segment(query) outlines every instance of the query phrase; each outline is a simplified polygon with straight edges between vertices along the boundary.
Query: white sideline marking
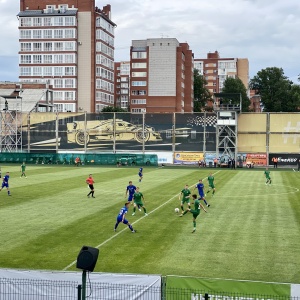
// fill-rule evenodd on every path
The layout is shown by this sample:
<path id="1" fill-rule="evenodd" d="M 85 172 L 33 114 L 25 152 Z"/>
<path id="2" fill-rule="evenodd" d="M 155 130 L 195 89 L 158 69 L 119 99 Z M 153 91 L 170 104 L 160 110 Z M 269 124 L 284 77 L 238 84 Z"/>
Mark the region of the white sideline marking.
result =
<path id="1" fill-rule="evenodd" d="M 132 223 L 130 222 L 133 225 L 137 223 L 144 218 L 149 216 L 149 215 L 153 213 L 168 203 L 176 197 L 177 197 L 181 194 L 179 193 L 178 193 L 159 206 L 154 209 L 148 213 L 148 216 L 143 216 L 141 217 L 137 220 Z M 126 227 L 120 231 L 116 233 L 112 236 L 95 247 L 95 248 L 99 248 L 98 249 L 107 243 L 112 240 L 119 235 L 127 230 L 130 230 Z M 65 271 L 69 269 L 71 267 L 76 264 L 77 260 L 75 260 L 63 269 L 63 271 Z M 222 170 L 220 170 L 215 173 L 212 174 L 214 175 L 221 171 Z M 190 186 L 195 186 L 197 183 L 192 185 Z M 208 177 L 206 177 L 202 179 L 206 179 Z"/>

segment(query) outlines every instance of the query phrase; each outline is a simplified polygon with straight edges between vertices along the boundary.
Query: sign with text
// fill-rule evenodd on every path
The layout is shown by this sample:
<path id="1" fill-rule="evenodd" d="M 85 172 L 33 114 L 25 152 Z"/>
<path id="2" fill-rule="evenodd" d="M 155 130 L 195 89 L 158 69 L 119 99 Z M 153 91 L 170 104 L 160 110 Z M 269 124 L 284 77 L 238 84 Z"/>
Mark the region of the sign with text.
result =
<path id="1" fill-rule="evenodd" d="M 175 152 L 174 155 L 174 164 L 198 164 L 198 162 L 203 160 L 204 159 L 203 152 Z"/>

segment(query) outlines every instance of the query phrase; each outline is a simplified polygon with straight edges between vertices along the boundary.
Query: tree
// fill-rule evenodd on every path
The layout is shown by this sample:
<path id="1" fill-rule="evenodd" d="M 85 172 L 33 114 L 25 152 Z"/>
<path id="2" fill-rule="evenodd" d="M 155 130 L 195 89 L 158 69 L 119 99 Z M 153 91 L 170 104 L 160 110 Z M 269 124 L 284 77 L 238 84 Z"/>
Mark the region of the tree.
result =
<path id="1" fill-rule="evenodd" d="M 233 93 L 237 94 L 241 94 L 242 102 L 242 111 L 244 112 L 248 112 L 249 110 L 250 101 L 248 96 L 247 95 L 247 90 L 245 86 L 240 78 L 233 78 L 227 77 L 225 81 L 222 89 L 222 93 L 226 93 L 230 94 Z M 237 98 L 231 100 L 232 102 L 230 103 L 235 104 L 240 104 L 240 99 L 238 96 Z"/>
<path id="2" fill-rule="evenodd" d="M 265 111 L 270 112 L 294 112 L 298 110 L 299 106 L 299 97 L 298 90 L 297 86 L 293 86 L 293 82 L 291 81 L 285 76 L 282 68 L 273 67 L 269 67 L 258 72 L 250 81 L 250 85 L 251 89 L 255 90 L 257 95 L 259 94 Z"/>
<path id="3" fill-rule="evenodd" d="M 202 75 L 200 75 L 198 70 L 194 68 L 194 112 L 200 112 L 204 110 L 210 110 L 208 106 L 207 105 L 208 101 L 212 101 L 212 96 L 207 88 L 205 87 L 207 83 L 205 79 Z"/>
<path id="4" fill-rule="evenodd" d="M 128 111 L 119 107 L 118 107 L 107 106 L 103 108 L 101 112 L 126 112 Z"/>

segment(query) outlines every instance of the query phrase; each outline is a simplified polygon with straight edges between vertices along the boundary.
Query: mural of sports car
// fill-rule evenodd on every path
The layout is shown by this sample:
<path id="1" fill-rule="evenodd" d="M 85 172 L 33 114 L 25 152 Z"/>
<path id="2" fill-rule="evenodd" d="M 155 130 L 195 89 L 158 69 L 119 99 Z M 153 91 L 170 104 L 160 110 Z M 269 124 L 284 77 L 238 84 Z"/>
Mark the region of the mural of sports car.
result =
<path id="1" fill-rule="evenodd" d="M 75 121 L 72 123 L 67 123 L 67 131 L 68 143 L 76 143 L 79 145 L 84 145 L 85 138 L 87 144 L 91 142 L 102 141 L 106 141 L 113 140 L 114 135 L 116 140 L 123 141 L 129 141 L 134 140 L 140 143 L 151 141 L 161 141 L 162 139 L 159 133 L 152 127 L 144 125 L 144 132 L 142 125 L 135 125 L 121 119 L 107 119 L 109 120 L 104 120 L 86 121 L 86 134 L 85 131 L 85 121 Z"/>

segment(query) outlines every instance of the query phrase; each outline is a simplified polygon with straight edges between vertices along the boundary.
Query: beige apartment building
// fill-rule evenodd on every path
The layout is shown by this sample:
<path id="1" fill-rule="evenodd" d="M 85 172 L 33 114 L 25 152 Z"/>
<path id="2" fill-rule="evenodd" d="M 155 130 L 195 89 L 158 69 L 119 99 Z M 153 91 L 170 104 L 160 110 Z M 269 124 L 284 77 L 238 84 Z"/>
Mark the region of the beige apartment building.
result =
<path id="1" fill-rule="evenodd" d="M 130 57 L 129 100 L 129 108 L 131 113 L 182 112 L 193 112 L 193 69 L 194 67 L 193 54 L 187 43 L 179 43 L 176 38 L 153 38 L 144 40 L 133 40 L 130 50 Z"/>
<path id="2" fill-rule="evenodd" d="M 95 6 L 95 0 L 78 1 L 74 0 L 20 0 L 20 11 L 17 16 L 19 20 L 20 45 L 19 54 L 19 81 L 25 83 L 45 83 L 53 86 L 53 94 L 54 110 L 61 112 L 84 112 L 94 112 L 101 111 L 103 107 L 114 105 L 114 30 L 116 26 L 111 19 L 111 8 L 108 4 L 101 9 Z"/>

